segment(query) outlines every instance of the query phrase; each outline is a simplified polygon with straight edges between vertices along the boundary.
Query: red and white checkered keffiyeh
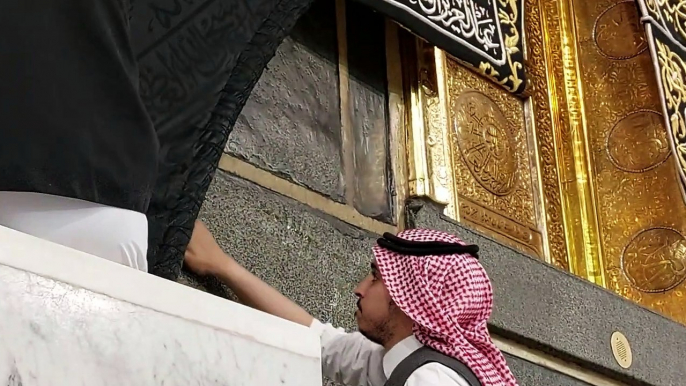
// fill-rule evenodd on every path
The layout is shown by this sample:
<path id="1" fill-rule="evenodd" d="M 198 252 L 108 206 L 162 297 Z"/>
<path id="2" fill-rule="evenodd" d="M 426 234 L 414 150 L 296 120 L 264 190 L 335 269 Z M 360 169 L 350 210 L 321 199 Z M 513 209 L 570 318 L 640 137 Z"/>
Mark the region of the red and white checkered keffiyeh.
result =
<path id="1" fill-rule="evenodd" d="M 485 270 L 472 255 L 448 255 L 408 256 L 393 252 L 377 245 L 372 248 L 379 271 L 392 298 L 402 311 L 415 322 L 414 334 L 422 344 L 461 361 L 472 370 L 484 386 L 517 386 L 517 382 L 510 371 L 502 354 L 492 341 L 487 329 L 487 322 L 491 314 L 493 302 L 492 286 Z M 466 244 L 458 238 L 445 232 L 423 229 L 412 229 L 401 232 L 397 237 L 415 241 L 439 241 Z"/>

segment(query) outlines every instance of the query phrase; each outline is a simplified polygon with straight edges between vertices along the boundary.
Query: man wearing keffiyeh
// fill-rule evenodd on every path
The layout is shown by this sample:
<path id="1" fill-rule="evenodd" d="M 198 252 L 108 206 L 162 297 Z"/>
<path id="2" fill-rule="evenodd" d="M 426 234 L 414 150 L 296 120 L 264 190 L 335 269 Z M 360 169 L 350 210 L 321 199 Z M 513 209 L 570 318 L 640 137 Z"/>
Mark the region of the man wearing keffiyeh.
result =
<path id="1" fill-rule="evenodd" d="M 239 265 L 235 260 L 223 253 L 205 226 L 197 221 L 186 255 L 186 265 L 200 275 L 215 275 L 232 289 L 242 303 L 255 308 L 309 327 L 321 335 L 323 374 L 338 382 L 352 386 L 419 386 L 423 385 L 480 386 L 516 386 L 517 382 L 508 368 L 503 356 L 492 341 L 487 330 L 487 322 L 492 310 L 493 298 L 490 280 L 477 259 L 478 247 L 466 244 L 453 235 L 438 231 L 423 229 L 410 229 L 396 235 L 386 233 L 372 249 L 374 257 L 371 264 L 371 272 L 356 288 L 355 293 L 358 298 L 356 316 L 359 332 L 349 333 L 318 321 L 303 309 Z"/>

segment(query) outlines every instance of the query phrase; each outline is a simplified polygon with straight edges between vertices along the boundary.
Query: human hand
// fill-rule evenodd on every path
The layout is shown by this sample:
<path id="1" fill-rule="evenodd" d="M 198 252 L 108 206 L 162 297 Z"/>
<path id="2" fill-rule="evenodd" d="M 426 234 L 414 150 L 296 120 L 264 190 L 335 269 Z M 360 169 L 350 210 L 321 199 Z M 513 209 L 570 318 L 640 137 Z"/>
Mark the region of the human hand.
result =
<path id="1" fill-rule="evenodd" d="M 241 303 L 254 308 L 308 327 L 312 325 L 313 318 L 310 314 L 278 291 L 244 268 L 232 258 L 223 252 L 209 231 L 202 222 L 196 221 L 194 230 L 185 255 L 185 265 L 194 272 L 201 275 L 213 275 L 233 291 Z"/>
<path id="2" fill-rule="evenodd" d="M 196 220 L 192 236 L 185 253 L 185 265 L 192 271 L 199 275 L 217 275 L 224 268 L 236 261 L 223 252 L 206 226 L 201 221 Z"/>

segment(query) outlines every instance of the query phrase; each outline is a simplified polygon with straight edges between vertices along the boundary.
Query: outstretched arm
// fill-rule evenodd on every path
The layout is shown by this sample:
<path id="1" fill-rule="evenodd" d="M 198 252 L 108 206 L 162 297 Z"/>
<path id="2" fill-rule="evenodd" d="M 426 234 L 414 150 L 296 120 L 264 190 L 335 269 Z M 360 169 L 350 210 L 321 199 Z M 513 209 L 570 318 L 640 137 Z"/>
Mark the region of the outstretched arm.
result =
<path id="1" fill-rule="evenodd" d="M 213 275 L 227 285 L 236 295 L 241 303 L 259 310 L 308 327 L 311 326 L 314 318 L 309 313 L 272 287 L 248 271 L 232 258 L 223 252 L 209 231 L 201 221 L 196 221 L 194 230 L 185 255 L 185 265 L 197 274 L 204 275 Z"/>
<path id="2" fill-rule="evenodd" d="M 196 221 L 193 233 L 185 255 L 185 265 L 199 275 L 213 275 L 226 284 L 236 295 L 241 303 L 259 310 L 311 328 L 320 336 L 322 347 L 322 369 L 325 376 L 341 383 L 352 386 L 382 386 L 386 379 L 382 369 L 383 348 L 366 339 L 359 333 L 347 333 L 328 324 L 323 324 L 315 320 L 309 313 L 247 270 L 232 258 L 223 252 L 209 231 L 202 222 Z"/>

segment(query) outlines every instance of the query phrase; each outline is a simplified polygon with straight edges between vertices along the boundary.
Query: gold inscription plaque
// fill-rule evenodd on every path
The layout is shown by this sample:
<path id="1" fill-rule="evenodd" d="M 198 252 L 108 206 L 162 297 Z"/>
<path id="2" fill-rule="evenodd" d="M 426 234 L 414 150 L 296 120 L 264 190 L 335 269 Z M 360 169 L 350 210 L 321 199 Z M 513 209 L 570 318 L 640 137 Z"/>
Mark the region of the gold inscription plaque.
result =
<path id="1" fill-rule="evenodd" d="M 543 241 L 546 252 L 546 261 L 561 269 L 573 270 L 573 258 L 578 250 L 583 250 L 584 241 L 573 230 L 582 226 L 579 216 L 570 215 L 570 208 L 577 206 L 578 198 L 577 193 L 563 188 L 574 182 L 573 173 L 574 158 L 571 146 L 573 142 L 569 140 L 570 122 L 567 112 L 571 110 L 566 98 L 563 70 L 562 33 L 563 26 L 558 0 L 525 0 L 525 22 L 527 54 L 527 70 L 528 80 L 531 84 L 532 94 L 528 104 L 529 115 L 535 138 L 535 160 L 540 189 L 538 198 L 541 204 L 539 209 L 546 236 Z"/>
<path id="2" fill-rule="evenodd" d="M 516 146 L 512 137 L 509 123 L 498 106 L 487 96 L 479 92 L 473 91 L 466 91 L 459 96 L 451 106 L 454 115 L 453 134 L 463 161 L 477 182 L 484 188 L 496 196 L 506 196 L 514 190 L 517 177 L 517 162 Z"/>
<path id="3" fill-rule="evenodd" d="M 545 256 L 542 248 L 543 242 L 541 234 L 529 227 L 521 225 L 509 219 L 494 212 L 488 210 L 479 205 L 472 202 L 468 199 L 461 197 L 459 203 L 459 211 L 463 217 L 474 226 L 489 233 L 495 232 L 500 235 L 510 240 L 510 243 L 536 256 Z"/>
<path id="4" fill-rule="evenodd" d="M 633 287 L 642 292 L 664 292 L 679 286 L 686 278 L 686 239 L 677 230 L 666 228 L 653 228 L 641 231 L 631 240 L 624 250 L 621 258 L 622 270 Z"/>
<path id="5" fill-rule="evenodd" d="M 535 202 L 529 141 L 525 117 L 524 101 L 498 88 L 449 58 L 447 62 L 447 95 L 449 131 L 453 162 L 454 189 L 461 219 L 478 227 L 486 229 L 503 241 L 542 258 L 542 240 Z"/>
<path id="6" fill-rule="evenodd" d="M 597 18 L 593 30 L 593 37 L 596 45 L 600 53 L 609 59 L 620 60 L 633 58 L 647 50 L 648 44 L 636 10 L 637 10 L 635 1 L 631 0 L 617 3 L 605 9 Z"/>
<path id="7" fill-rule="evenodd" d="M 408 183 L 410 196 L 427 196 L 438 202 L 447 204 L 445 214 L 486 233 L 507 244 L 565 270 L 569 268 L 567 237 L 565 230 L 559 168 L 567 161 L 557 158 L 558 130 L 564 126 L 563 117 L 555 115 L 566 101 L 546 72 L 549 68 L 560 64 L 561 52 L 558 45 L 546 45 L 543 36 L 559 36 L 557 14 L 547 11 L 555 8 L 555 0 L 525 0 L 527 11 L 524 15 L 526 28 L 528 59 L 528 97 L 516 97 L 487 79 L 473 72 L 420 39 L 406 39 L 401 31 L 401 50 L 403 54 L 403 83 L 407 116 Z"/>
<path id="8" fill-rule="evenodd" d="M 607 137 L 606 150 L 610 161 L 620 170 L 636 173 L 643 173 L 659 166 L 669 158 L 671 150 L 664 125 L 664 121 L 661 113 L 650 110 L 638 110 L 619 120 L 610 131 Z"/>

